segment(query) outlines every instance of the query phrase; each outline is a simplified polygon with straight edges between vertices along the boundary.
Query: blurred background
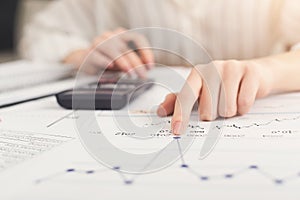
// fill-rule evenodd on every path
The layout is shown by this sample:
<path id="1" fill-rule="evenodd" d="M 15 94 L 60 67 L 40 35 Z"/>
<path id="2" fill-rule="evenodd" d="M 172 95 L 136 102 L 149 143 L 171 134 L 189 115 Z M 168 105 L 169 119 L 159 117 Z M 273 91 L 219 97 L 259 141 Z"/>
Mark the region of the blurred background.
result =
<path id="1" fill-rule="evenodd" d="M 22 33 L 23 27 L 29 21 L 33 15 L 43 9 L 47 4 L 54 0 L 0 0 L 0 28 L 1 26 L 0 33 L 0 63 L 15 60 L 18 58 L 18 55 L 16 47 L 20 37 Z"/>

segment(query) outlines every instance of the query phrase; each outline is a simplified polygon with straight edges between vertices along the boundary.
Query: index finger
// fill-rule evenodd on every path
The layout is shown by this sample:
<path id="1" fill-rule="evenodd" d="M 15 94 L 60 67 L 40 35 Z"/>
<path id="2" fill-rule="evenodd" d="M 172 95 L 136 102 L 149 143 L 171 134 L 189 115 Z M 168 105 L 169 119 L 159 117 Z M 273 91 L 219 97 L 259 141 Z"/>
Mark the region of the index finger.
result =
<path id="1" fill-rule="evenodd" d="M 188 125 L 191 112 L 192 108 L 193 108 L 194 104 L 198 98 L 203 84 L 202 83 L 202 79 L 199 72 L 198 73 L 197 69 L 193 68 L 184 85 L 182 89 L 178 94 L 176 99 L 174 111 L 172 119 L 172 126 L 171 126 L 173 134 L 178 135 L 184 133 Z"/>

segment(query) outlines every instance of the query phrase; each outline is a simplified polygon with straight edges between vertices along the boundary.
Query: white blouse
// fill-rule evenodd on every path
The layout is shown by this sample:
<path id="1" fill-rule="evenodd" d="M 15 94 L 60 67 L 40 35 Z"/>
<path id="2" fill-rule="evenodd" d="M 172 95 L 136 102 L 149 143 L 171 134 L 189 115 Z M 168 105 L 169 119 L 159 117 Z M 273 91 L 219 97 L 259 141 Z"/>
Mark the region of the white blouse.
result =
<path id="1" fill-rule="evenodd" d="M 191 38 L 204 47 L 212 59 L 247 59 L 265 56 L 290 50 L 300 42 L 300 4 L 298 0 L 200 0 L 61 0 L 55 2 L 35 16 L 31 23 L 26 26 L 23 37 L 20 42 L 19 49 L 24 57 L 32 59 L 41 59 L 49 61 L 60 61 L 71 52 L 83 48 L 87 48 L 95 37 L 108 30 L 113 30 L 119 27 L 123 27 L 128 29 L 148 27 L 160 27 L 175 30 Z M 197 55 L 197 51 L 186 46 L 185 42 L 163 37 L 159 39 L 157 34 L 147 36 L 151 42 L 160 42 L 164 49 L 179 49 L 183 56 L 191 52 Z M 155 61 L 167 64 L 178 64 L 176 60 L 167 55 L 160 54 Z M 200 56 L 196 57 L 193 62 L 201 62 Z"/>

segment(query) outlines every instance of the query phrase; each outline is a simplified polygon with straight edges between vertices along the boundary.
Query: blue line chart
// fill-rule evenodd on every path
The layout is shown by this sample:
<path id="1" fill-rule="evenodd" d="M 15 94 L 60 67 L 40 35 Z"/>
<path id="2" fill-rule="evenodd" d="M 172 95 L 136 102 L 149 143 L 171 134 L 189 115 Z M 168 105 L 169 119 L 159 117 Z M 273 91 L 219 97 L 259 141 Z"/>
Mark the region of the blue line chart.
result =
<path id="1" fill-rule="evenodd" d="M 266 171 L 260 166 L 253 164 L 244 167 L 238 170 L 229 173 L 209 175 L 203 174 L 200 173 L 185 161 L 183 153 L 181 149 L 180 141 L 181 137 L 177 136 L 172 138 L 177 141 L 178 151 L 180 158 L 180 163 L 179 167 L 184 170 L 185 170 L 192 176 L 196 177 L 199 181 L 204 182 L 216 181 L 221 180 L 229 180 L 243 175 L 251 171 L 255 171 L 259 175 L 268 180 L 275 185 L 282 185 L 293 180 L 300 179 L 300 170 L 297 172 L 285 177 L 279 177 L 270 173 Z M 131 185 L 135 183 L 137 177 L 141 177 L 144 175 L 133 175 L 132 178 L 128 178 L 126 174 L 121 171 L 121 166 L 115 166 L 111 169 L 107 168 L 97 170 L 95 169 L 91 169 L 85 170 L 73 168 L 69 168 L 57 173 L 52 174 L 38 179 L 33 182 L 36 184 L 41 184 L 56 178 L 61 177 L 67 174 L 82 174 L 89 175 L 103 173 L 107 172 L 112 171 L 116 172 L 120 177 L 122 182 L 126 185 Z"/>

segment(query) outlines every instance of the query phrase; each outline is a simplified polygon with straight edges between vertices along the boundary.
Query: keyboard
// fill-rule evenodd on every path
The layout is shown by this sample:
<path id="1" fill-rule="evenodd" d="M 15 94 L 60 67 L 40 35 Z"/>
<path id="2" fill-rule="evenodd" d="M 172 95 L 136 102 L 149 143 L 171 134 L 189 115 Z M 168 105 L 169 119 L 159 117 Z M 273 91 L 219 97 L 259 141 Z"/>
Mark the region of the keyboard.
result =
<path id="1" fill-rule="evenodd" d="M 26 88 L 33 87 L 38 85 L 50 83 L 70 77 L 71 77 L 70 68 L 62 65 L 56 64 L 48 64 L 44 63 L 21 60 L 22 61 L 17 61 L 6 63 L 0 65 L 0 78 L 1 82 L 0 87 L 0 93 L 9 92 Z"/>
<path id="2" fill-rule="evenodd" d="M 62 65 L 58 63 L 49 63 L 34 61 L 21 60 L 5 63 L 0 64 L 0 108 L 7 107 L 21 103 L 30 101 L 36 99 L 42 98 L 53 95 L 62 91 L 73 88 L 74 82 L 72 79 L 72 68 L 68 66 Z M 87 81 L 92 82 L 89 80 L 84 80 L 83 83 Z"/>

